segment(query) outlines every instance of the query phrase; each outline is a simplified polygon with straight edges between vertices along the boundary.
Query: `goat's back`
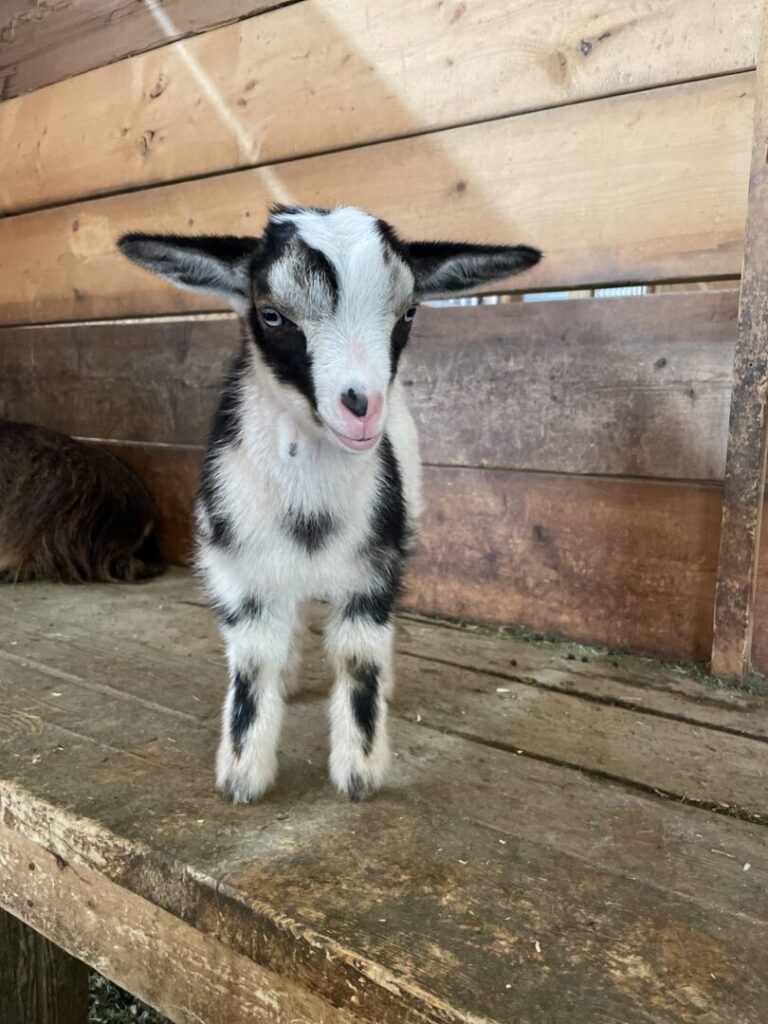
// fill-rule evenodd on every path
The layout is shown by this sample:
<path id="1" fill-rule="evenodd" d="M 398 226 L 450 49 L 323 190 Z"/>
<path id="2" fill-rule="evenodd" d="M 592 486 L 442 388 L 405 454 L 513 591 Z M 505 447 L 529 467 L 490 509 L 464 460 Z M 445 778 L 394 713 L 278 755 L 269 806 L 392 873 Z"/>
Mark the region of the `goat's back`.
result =
<path id="1" fill-rule="evenodd" d="M 30 424 L 0 421 L 0 580 L 48 579 L 63 582 L 134 580 L 156 575 L 164 568 L 158 553 L 154 529 L 156 515 L 152 499 L 134 473 L 114 456 L 98 447 L 87 445 L 58 432 Z"/>

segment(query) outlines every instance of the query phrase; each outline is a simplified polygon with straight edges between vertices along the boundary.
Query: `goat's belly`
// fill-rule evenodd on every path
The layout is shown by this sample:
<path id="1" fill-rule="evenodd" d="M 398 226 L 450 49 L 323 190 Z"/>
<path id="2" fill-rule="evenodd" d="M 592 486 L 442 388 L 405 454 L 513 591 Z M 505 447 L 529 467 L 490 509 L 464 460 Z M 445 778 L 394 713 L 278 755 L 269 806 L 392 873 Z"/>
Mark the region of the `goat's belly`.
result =
<path id="1" fill-rule="evenodd" d="M 351 593 L 366 589 L 371 573 L 370 564 L 357 546 L 329 539 L 322 544 L 311 538 L 305 543 L 299 540 L 273 536 L 258 543 L 248 542 L 224 546 L 200 540 L 198 567 L 213 598 L 228 604 L 253 597 L 266 601 L 342 600 Z"/>

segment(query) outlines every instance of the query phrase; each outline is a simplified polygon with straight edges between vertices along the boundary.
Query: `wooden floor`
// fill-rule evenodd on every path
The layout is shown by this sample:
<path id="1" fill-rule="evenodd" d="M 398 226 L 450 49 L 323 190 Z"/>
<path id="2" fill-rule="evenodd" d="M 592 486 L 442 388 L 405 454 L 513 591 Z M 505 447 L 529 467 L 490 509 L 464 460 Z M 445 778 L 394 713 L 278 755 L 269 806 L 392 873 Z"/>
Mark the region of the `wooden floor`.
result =
<path id="1" fill-rule="evenodd" d="M 399 623 L 399 671 L 392 725 L 395 756 L 390 786 L 362 806 L 340 800 L 327 781 L 324 696 L 329 678 L 315 635 L 309 647 L 305 692 L 289 707 L 278 787 L 260 805 L 232 807 L 214 793 L 211 772 L 225 672 L 215 630 L 190 578 L 176 571 L 146 586 L 69 588 L 33 584 L 0 590 L 0 904 L 181 1024 L 372 1022 L 514 1022 L 518 1024 L 765 1024 L 768 1011 L 768 699 L 718 688 L 678 669 L 558 644 L 503 638 L 404 617 Z"/>

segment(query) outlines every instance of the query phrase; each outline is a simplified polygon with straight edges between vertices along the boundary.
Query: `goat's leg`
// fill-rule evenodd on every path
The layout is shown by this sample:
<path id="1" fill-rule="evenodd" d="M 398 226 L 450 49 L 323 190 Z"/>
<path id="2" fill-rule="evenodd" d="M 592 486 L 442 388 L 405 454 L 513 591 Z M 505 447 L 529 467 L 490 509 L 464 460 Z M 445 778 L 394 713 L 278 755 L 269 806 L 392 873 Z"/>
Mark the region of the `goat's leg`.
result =
<path id="1" fill-rule="evenodd" d="M 217 786 L 236 803 L 258 799 L 273 783 L 277 774 L 277 749 L 283 717 L 286 671 L 290 663 L 294 639 L 295 611 L 294 606 L 262 607 L 253 603 L 252 614 L 230 623 L 222 622 L 222 632 L 226 643 L 230 674 L 230 684 L 223 710 L 222 730 L 217 759 Z"/>
<path id="2" fill-rule="evenodd" d="M 335 611 L 326 630 L 326 647 L 335 668 L 336 678 L 330 702 L 331 749 L 330 760 L 330 775 L 337 788 L 354 800 L 363 799 L 381 787 L 389 761 L 389 749 L 387 731 L 387 701 L 392 689 L 392 660 L 393 628 L 389 620 L 382 623 L 367 615 L 360 615 L 352 611 L 354 604 L 348 602 Z"/>

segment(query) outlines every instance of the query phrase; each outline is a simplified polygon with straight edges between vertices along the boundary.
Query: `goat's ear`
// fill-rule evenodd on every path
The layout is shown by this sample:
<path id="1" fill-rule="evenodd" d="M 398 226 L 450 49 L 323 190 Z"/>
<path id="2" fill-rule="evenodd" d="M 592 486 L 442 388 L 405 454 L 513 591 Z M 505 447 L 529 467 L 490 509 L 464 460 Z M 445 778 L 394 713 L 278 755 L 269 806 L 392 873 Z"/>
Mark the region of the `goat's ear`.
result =
<path id="1" fill-rule="evenodd" d="M 541 251 L 529 246 L 501 246 L 437 241 L 408 243 L 407 250 L 410 264 L 415 276 L 415 291 L 419 298 L 428 299 L 455 292 L 462 292 L 521 272 L 534 266 L 541 258 Z"/>
<path id="2" fill-rule="evenodd" d="M 184 236 L 131 233 L 122 236 L 118 242 L 119 251 L 130 260 L 147 270 L 170 281 L 181 288 L 216 294 L 226 299 L 237 311 L 244 312 L 250 301 L 250 287 L 251 265 L 262 244 L 260 238 L 229 236 Z"/>

